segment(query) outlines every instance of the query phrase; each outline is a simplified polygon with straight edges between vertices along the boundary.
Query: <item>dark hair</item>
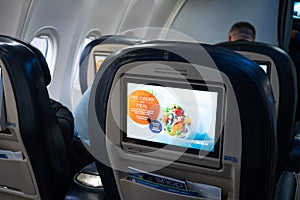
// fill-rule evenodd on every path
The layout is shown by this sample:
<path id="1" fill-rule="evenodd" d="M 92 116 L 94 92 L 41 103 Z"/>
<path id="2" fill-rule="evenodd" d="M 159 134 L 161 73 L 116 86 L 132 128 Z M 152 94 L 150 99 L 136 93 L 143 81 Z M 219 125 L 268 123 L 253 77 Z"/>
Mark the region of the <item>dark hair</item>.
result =
<path id="1" fill-rule="evenodd" d="M 234 24 L 233 24 L 229 32 L 230 33 L 235 32 L 233 31 L 237 31 L 237 32 L 246 34 L 250 35 L 253 39 L 254 40 L 256 35 L 256 31 L 253 25 L 248 22 L 238 22 Z"/>

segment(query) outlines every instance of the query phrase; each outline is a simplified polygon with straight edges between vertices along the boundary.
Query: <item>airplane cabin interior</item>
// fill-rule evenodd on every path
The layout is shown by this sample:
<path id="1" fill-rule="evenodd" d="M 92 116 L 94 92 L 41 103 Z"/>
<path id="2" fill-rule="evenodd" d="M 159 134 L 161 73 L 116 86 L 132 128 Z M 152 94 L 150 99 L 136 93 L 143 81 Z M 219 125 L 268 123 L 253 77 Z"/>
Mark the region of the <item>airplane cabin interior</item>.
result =
<path id="1" fill-rule="evenodd" d="M 0 199 L 65 200 L 150 200 L 154 199 L 187 200 L 289 200 L 300 199 L 300 105 L 299 101 L 300 85 L 300 0 L 223 0 L 8 0 L 0 0 Z M 229 41 L 230 28 L 237 22 L 249 23 L 254 26 L 253 41 L 243 39 Z"/>

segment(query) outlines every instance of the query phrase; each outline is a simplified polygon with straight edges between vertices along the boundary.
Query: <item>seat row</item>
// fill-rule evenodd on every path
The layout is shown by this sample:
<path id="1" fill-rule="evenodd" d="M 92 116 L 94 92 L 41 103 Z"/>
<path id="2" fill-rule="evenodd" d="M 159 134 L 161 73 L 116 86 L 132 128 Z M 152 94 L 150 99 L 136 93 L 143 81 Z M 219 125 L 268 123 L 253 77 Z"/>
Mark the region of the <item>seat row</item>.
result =
<path id="1" fill-rule="evenodd" d="M 107 199 L 209 199 L 213 198 L 226 199 L 287 199 L 280 191 L 288 189 L 290 198 L 296 194 L 297 155 L 290 159 L 294 135 L 297 100 L 297 84 L 295 68 L 287 54 L 278 48 L 266 44 L 244 42 L 224 43 L 216 45 L 169 41 L 147 41 L 119 36 L 109 36 L 93 42 L 85 48 L 81 62 L 82 92 L 92 84 L 85 109 L 87 131 L 82 135 L 83 144 L 94 158 Z M 34 199 L 53 199 L 70 198 L 67 189 L 73 181 L 70 175 L 67 152 L 58 122 L 51 108 L 46 86 L 50 81 L 50 75 L 46 64 L 38 51 L 24 42 L 1 35 L 0 54 L 3 90 L 2 99 L 5 117 L 1 116 L 3 123 L 0 139 L 0 148 L 15 152 L 19 151 L 23 156 L 21 160 L 0 159 L 1 180 L 0 197 L 10 198 L 14 197 Z M 82 193 L 96 193 L 87 187 L 76 182 L 76 187 Z M 206 194 L 207 189 L 200 191 L 196 190 L 201 184 L 208 188 L 214 188 L 215 192 Z M 9 176 L 15 172 L 21 179 L 15 180 Z M 95 78 L 92 82 L 89 77 Z"/>

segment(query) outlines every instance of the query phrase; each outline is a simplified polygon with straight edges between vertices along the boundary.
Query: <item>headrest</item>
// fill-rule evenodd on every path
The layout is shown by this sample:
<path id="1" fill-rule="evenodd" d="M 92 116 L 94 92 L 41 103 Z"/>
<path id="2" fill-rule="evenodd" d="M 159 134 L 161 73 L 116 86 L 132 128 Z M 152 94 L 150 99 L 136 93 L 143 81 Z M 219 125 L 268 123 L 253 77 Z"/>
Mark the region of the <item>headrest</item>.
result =
<path id="1" fill-rule="evenodd" d="M 31 50 L 37 57 L 38 59 L 39 64 L 40 62 L 41 69 L 43 72 L 45 83 L 47 85 L 49 85 L 51 81 L 51 77 L 47 62 L 46 62 L 45 58 L 41 52 L 40 51 L 40 50 L 29 44 L 22 41 L 18 41 L 21 43 Z"/>
<path id="2" fill-rule="evenodd" d="M 217 45 L 222 47 L 230 49 L 236 51 L 243 51 L 254 52 L 266 55 L 270 57 L 275 61 L 273 62 L 278 62 L 280 61 L 278 57 L 277 59 L 277 55 L 281 54 L 281 60 L 283 56 L 286 59 L 287 63 L 293 65 L 293 64 L 287 53 L 288 52 L 286 52 L 278 47 L 269 44 L 258 42 L 251 42 L 242 40 L 238 40 L 238 41 L 229 42 L 225 42 L 219 43 Z M 275 55 L 274 52 L 277 52 Z"/>
<path id="3" fill-rule="evenodd" d="M 9 43 L 13 42 L 17 42 L 21 44 L 27 48 L 34 54 L 35 54 L 37 58 L 40 65 L 40 69 L 42 70 L 43 74 L 43 78 L 45 82 L 46 85 L 49 85 L 51 81 L 51 77 L 47 62 L 46 62 L 45 58 L 41 52 L 36 48 L 29 44 L 22 41 L 8 36 L 2 35 L 0 35 L 2 41 L 6 41 Z"/>
<path id="4" fill-rule="evenodd" d="M 38 59 L 39 64 L 40 62 L 41 69 L 43 72 L 45 83 L 47 85 L 49 85 L 51 81 L 51 76 L 49 68 L 44 56 L 43 55 L 40 51 L 41 50 L 39 50 L 31 45 L 26 43 L 24 43 L 28 48 L 34 52 Z"/>
<path id="5" fill-rule="evenodd" d="M 100 44 L 122 44 L 130 46 L 135 44 L 143 42 L 144 40 L 140 38 L 136 37 L 131 37 L 120 35 L 106 35 L 90 42 L 84 49 L 81 55 L 80 61 L 80 65 L 81 65 L 86 57 L 87 56 L 88 56 L 92 49 L 94 47 Z"/>

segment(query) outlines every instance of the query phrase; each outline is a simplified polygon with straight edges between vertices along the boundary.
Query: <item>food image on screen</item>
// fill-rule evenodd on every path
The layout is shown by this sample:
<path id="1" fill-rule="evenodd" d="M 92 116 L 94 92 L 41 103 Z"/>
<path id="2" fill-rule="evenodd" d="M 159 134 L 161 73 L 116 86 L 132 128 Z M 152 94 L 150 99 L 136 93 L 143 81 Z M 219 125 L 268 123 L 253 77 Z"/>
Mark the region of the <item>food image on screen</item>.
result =
<path id="1" fill-rule="evenodd" d="M 182 107 L 176 104 L 175 104 L 168 107 L 164 108 L 164 114 L 160 120 L 163 124 L 165 128 L 164 129 L 169 135 L 177 137 L 184 137 L 187 135 L 191 122 L 191 118 L 185 115 Z"/>
<path id="2" fill-rule="evenodd" d="M 213 152 L 215 143 L 216 131 L 217 102 L 218 96 L 218 92 L 213 91 L 171 87 L 162 86 L 153 84 L 144 84 L 127 82 L 127 108 L 126 131 L 126 137 L 143 141 L 148 141 L 154 143 L 158 143 L 167 145 L 171 145 L 205 151 Z"/>

